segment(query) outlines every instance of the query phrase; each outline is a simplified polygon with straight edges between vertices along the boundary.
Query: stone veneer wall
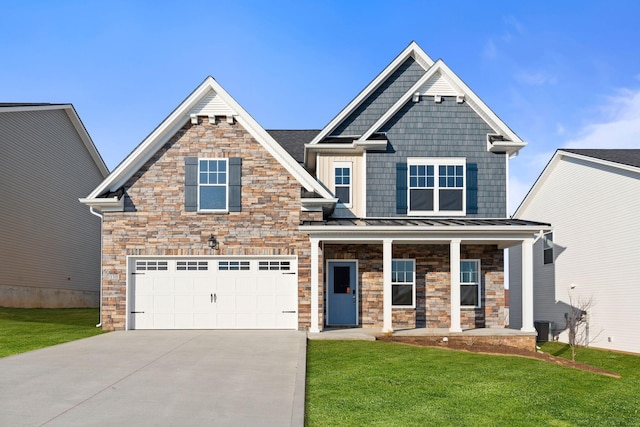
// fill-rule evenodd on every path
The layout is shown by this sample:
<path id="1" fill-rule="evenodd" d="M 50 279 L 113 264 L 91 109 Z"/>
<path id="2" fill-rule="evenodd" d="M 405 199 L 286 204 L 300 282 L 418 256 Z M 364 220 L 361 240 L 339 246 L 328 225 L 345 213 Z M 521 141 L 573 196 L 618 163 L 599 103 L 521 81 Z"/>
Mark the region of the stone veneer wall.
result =
<path id="1" fill-rule="evenodd" d="M 405 245 L 395 244 L 393 248 L 393 258 L 416 259 L 416 309 L 406 309 L 394 308 L 392 312 L 394 329 L 414 328 L 450 328 L 450 284 L 449 245 Z M 325 244 L 324 249 L 324 260 L 337 259 L 358 260 L 359 305 L 359 323 L 363 328 L 383 327 L 383 301 L 382 244 L 353 245 L 341 244 Z M 480 309 L 461 308 L 461 327 L 466 328 L 504 327 L 504 284 L 503 251 L 494 245 L 463 245 L 461 247 L 461 259 L 481 259 L 482 290 L 481 294 L 482 302 Z"/>
<path id="2" fill-rule="evenodd" d="M 228 124 L 225 118 L 219 118 L 211 125 L 207 117 L 199 117 L 199 122 L 196 126 L 188 122 L 125 184 L 125 212 L 105 212 L 103 226 L 103 296 L 102 323 L 105 330 L 120 330 L 125 328 L 126 312 L 126 259 L 127 255 L 144 256 L 169 255 L 191 256 L 230 255 L 298 255 L 299 328 L 304 329 L 310 325 L 310 247 L 308 235 L 298 232 L 301 219 L 321 219 L 321 213 L 302 213 L 300 202 L 301 186 L 239 123 Z M 184 159 L 189 156 L 215 158 L 242 157 L 242 212 L 218 213 L 184 212 Z M 212 232 L 221 244 L 218 251 L 208 250 L 206 241 Z"/>

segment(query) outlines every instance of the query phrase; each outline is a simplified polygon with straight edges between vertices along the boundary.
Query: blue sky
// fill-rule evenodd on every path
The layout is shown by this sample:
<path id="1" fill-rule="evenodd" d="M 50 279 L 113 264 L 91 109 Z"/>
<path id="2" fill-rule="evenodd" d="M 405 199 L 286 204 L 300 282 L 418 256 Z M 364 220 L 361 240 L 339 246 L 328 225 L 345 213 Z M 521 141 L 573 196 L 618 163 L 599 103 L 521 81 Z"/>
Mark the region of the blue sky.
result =
<path id="1" fill-rule="evenodd" d="M 135 1 L 0 1 L 0 14 L 3 30 L 0 35 L 0 102 L 41 102 L 72 103 L 111 170 L 170 113 L 207 75 L 211 75 L 266 129 L 320 129 L 414 39 L 434 60 L 440 58 L 518 134 L 530 144 L 511 163 L 511 209 L 515 208 L 551 156 L 560 147 L 605 148 L 640 148 L 640 2 L 632 1 L 346 1 L 243 1 L 221 2 Z"/>

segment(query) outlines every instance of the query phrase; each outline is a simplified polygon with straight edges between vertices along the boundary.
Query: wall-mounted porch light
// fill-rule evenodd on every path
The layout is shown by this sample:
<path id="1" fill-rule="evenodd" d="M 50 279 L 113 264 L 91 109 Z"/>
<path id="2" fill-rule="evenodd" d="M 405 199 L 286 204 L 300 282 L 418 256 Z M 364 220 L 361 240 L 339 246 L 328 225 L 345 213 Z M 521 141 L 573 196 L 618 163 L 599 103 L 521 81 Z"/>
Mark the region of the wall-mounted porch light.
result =
<path id="1" fill-rule="evenodd" d="M 213 234 L 211 234 L 207 242 L 210 249 L 214 250 L 219 248 L 219 244 L 217 240 Z"/>

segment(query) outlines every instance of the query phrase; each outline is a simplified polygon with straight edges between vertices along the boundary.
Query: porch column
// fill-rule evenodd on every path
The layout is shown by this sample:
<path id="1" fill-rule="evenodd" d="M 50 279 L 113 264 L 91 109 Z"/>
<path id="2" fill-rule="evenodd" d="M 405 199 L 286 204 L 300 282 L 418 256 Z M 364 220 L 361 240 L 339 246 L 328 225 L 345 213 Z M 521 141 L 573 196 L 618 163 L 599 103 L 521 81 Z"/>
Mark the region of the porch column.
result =
<path id="1" fill-rule="evenodd" d="M 521 331 L 531 332 L 535 331 L 533 320 L 533 239 L 527 239 L 522 242 L 522 324 Z"/>
<path id="2" fill-rule="evenodd" d="M 389 332 L 393 332 L 392 323 L 392 243 L 392 239 L 385 239 L 383 242 L 383 327 L 382 332 L 386 333 Z"/>
<path id="3" fill-rule="evenodd" d="M 311 311 L 310 328 L 309 332 L 314 333 L 320 332 L 318 323 L 319 305 L 319 283 L 318 279 L 319 273 L 318 267 L 319 257 L 319 239 L 311 238 L 311 278 L 310 282 L 311 290 Z"/>
<path id="4" fill-rule="evenodd" d="M 450 332 L 461 332 L 460 305 L 460 250 L 461 240 L 450 240 L 450 279 L 451 283 L 450 288 Z"/>

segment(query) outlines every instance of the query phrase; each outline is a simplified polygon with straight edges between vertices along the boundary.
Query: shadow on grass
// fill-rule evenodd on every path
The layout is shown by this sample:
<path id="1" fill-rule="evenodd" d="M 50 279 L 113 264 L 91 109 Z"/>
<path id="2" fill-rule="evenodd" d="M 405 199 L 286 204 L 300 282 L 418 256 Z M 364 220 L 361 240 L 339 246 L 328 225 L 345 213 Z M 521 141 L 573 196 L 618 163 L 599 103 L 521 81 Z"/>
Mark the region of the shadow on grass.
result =
<path id="1" fill-rule="evenodd" d="M 550 353 L 551 355 L 556 356 L 560 356 L 560 357 L 567 352 L 571 351 L 570 350 L 570 346 L 567 344 L 564 345 L 558 349 Z"/>

